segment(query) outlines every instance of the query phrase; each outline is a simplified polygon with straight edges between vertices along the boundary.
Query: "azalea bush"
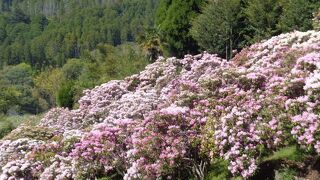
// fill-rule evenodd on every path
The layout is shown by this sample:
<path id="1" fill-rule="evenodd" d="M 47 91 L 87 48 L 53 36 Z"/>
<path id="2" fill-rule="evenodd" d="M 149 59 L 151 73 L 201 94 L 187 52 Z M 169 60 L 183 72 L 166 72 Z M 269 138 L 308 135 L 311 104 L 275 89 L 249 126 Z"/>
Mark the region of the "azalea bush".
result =
<path id="1" fill-rule="evenodd" d="M 205 53 L 194 56 L 186 55 L 183 59 L 171 58 L 160 58 L 152 64 L 148 65 L 144 71 L 119 81 L 112 81 L 84 92 L 84 96 L 79 101 L 79 109 L 56 108 L 49 111 L 35 128 L 43 128 L 45 138 L 40 138 L 26 134 L 26 138 L 21 137 L 0 141 L 0 155 L 1 175 L 2 179 L 26 177 L 45 179 L 76 179 L 87 178 L 158 179 L 193 178 L 204 179 L 209 171 L 210 177 L 217 173 L 209 169 L 223 164 L 223 169 L 229 171 L 221 174 L 221 177 L 241 177 L 245 179 L 255 176 L 266 159 L 277 156 L 278 152 L 290 146 L 314 156 L 320 152 L 320 136 L 319 125 L 320 101 L 319 97 L 320 87 L 320 33 L 315 31 L 303 32 L 295 32 L 280 35 L 247 48 L 238 54 L 230 61 Z"/>
<path id="2" fill-rule="evenodd" d="M 92 177 L 93 179 L 98 173 L 107 174 L 113 171 L 123 176 L 125 172 L 129 165 L 127 154 L 128 150 L 132 147 L 132 142 L 131 138 L 134 125 L 131 119 L 124 119 L 113 122 L 115 124 L 101 124 L 85 136 L 80 142 L 75 144 L 73 149 L 69 156 L 74 158 L 76 161 L 77 171 L 81 173 L 80 176 Z M 87 165 L 90 164 L 90 167 Z"/>
<path id="3" fill-rule="evenodd" d="M 186 178 L 187 173 L 181 173 L 182 168 L 191 173 L 191 169 L 195 164 L 199 158 L 199 141 L 197 141 L 200 137 L 200 130 L 206 121 L 201 112 L 195 109 L 191 109 L 188 107 L 179 107 L 175 105 L 172 105 L 167 108 L 152 112 L 149 116 L 144 119 L 138 127 L 136 131 L 132 136 L 132 144 L 133 148 L 129 152 L 128 156 L 132 161 L 132 165 L 125 176 L 125 179 L 140 178 L 144 179 L 149 178 L 156 178 L 163 177 L 170 178 L 175 177 Z"/>

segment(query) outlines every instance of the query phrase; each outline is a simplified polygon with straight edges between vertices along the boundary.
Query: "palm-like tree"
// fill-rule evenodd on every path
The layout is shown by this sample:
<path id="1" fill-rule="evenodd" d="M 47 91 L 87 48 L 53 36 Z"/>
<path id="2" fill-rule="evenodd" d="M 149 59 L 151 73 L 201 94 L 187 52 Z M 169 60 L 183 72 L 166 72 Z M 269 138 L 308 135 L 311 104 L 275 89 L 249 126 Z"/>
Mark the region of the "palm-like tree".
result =
<path id="1" fill-rule="evenodd" d="M 140 36 L 138 41 L 141 47 L 145 52 L 147 57 L 148 57 L 151 62 L 155 61 L 159 56 L 163 55 L 163 44 L 162 44 L 160 36 L 157 30 L 155 29 L 147 29 L 144 35 Z"/>
<path id="2" fill-rule="evenodd" d="M 314 17 L 313 22 L 314 29 L 320 31 L 320 7 L 317 12 L 314 13 Z"/>

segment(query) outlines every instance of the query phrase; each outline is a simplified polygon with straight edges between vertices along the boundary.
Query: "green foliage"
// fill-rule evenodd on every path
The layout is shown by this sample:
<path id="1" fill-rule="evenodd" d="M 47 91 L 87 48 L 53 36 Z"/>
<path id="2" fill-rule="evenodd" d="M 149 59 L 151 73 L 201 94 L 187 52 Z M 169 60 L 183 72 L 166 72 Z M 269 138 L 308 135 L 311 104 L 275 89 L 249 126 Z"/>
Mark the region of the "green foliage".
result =
<path id="1" fill-rule="evenodd" d="M 13 123 L 5 118 L 2 114 L 0 117 L 0 139 L 1 139 L 6 135 L 8 134 L 15 128 Z"/>
<path id="2" fill-rule="evenodd" d="M 0 111 L 5 114 L 36 113 L 42 112 L 57 105 L 57 98 L 60 105 L 72 107 L 73 102 L 80 98 L 83 90 L 113 79 L 120 79 L 138 71 L 148 63 L 142 51 L 135 45 L 123 45 L 129 42 L 134 42 L 139 35 L 143 33 L 144 29 L 152 27 L 154 23 L 154 12 L 158 4 L 158 0 L 125 0 L 120 2 L 111 0 L 94 1 L 80 0 L 63 0 L 59 1 L 51 0 L 40 1 L 36 0 L 0 1 L 0 67 L 2 68 L 0 76 Z M 71 89 L 69 81 L 74 84 L 73 92 L 65 92 Z"/>
<path id="3" fill-rule="evenodd" d="M 62 85 L 58 91 L 57 96 L 57 104 L 61 107 L 66 107 L 71 108 L 73 107 L 74 99 L 73 100 L 74 96 L 73 83 L 66 83 Z"/>
<path id="4" fill-rule="evenodd" d="M 200 47 L 212 53 L 217 53 L 221 56 L 225 57 L 228 59 L 232 58 L 233 50 L 241 48 L 241 43 L 244 39 L 241 28 L 243 28 L 242 20 L 243 18 L 241 12 L 240 0 L 231 0 L 227 1 L 223 0 L 219 0 L 215 1 L 212 1 L 203 9 L 202 14 L 197 17 L 193 22 L 193 26 L 191 30 L 192 35 L 197 41 Z"/>
<path id="5" fill-rule="evenodd" d="M 196 39 L 200 47 L 204 50 L 218 54 L 229 59 L 233 56 L 233 50 L 239 50 L 245 46 L 279 34 L 295 30 L 305 31 L 312 29 L 312 24 L 313 14 L 320 5 L 320 1 L 308 0 L 247 0 L 249 1 L 235 0 L 226 1 L 220 0 L 210 0 L 206 6 L 203 9 L 201 14 L 193 20 L 191 32 L 194 39 Z"/>
<path id="6" fill-rule="evenodd" d="M 25 115 L 6 116 L 5 119 L 6 119 L 11 122 L 13 123 L 14 127 L 18 127 L 19 125 L 23 124 L 27 126 L 34 126 L 38 124 L 43 115 L 42 114 L 36 115 L 25 114 Z"/>
<path id="7" fill-rule="evenodd" d="M 282 169 L 278 171 L 275 172 L 275 180 L 289 180 L 296 179 L 294 178 L 298 175 L 297 171 L 296 171 L 293 169 L 287 168 L 283 168 L 285 169 Z"/>
<path id="8" fill-rule="evenodd" d="M 104 178 L 100 178 L 97 180 L 111 180 L 111 178 L 107 177 L 102 177 Z"/>
<path id="9" fill-rule="evenodd" d="M 180 57 L 188 53 L 195 53 L 199 50 L 196 42 L 191 36 L 189 31 L 191 27 L 191 20 L 199 13 L 201 4 L 205 1 L 202 0 L 161 0 L 157 12 L 156 22 L 162 37 L 163 41 L 168 44 L 167 50 L 169 54 Z"/>
<path id="10" fill-rule="evenodd" d="M 13 65 L 23 62 L 27 62 L 37 69 L 42 69 L 51 66 L 63 66 L 68 58 L 78 58 L 88 50 L 92 51 L 101 43 L 108 43 L 115 46 L 128 42 L 133 42 L 139 34 L 143 33 L 144 28 L 153 27 L 153 12 L 157 6 L 159 0 L 125 0 L 120 2 L 108 0 L 99 1 L 75 0 L 68 1 L 64 0 L 59 1 L 51 0 L 42 1 L 36 0 L 26 1 L 17 1 L 4 5 L 0 11 L 0 40 L 0 62 L 4 65 L 8 64 Z"/>
<path id="11" fill-rule="evenodd" d="M 10 116 L 0 115 L 0 138 L 1 140 L 4 136 L 6 140 L 7 139 L 17 139 L 26 137 L 23 135 L 30 133 L 30 130 L 31 129 L 20 129 L 20 133 L 16 133 L 19 131 L 15 131 L 11 132 L 13 130 L 17 128 L 20 124 L 25 123 L 23 124 L 33 125 L 38 123 L 41 116 L 33 116 L 29 115 L 19 116 Z M 38 131 L 31 128 L 32 129 L 31 131 Z"/>
<path id="12" fill-rule="evenodd" d="M 249 27 L 248 31 L 252 34 L 248 37 L 250 44 L 260 40 L 279 34 L 283 32 L 288 32 L 293 30 L 297 30 L 304 31 L 312 29 L 312 20 L 313 14 L 318 6 L 319 6 L 319 2 L 311 0 L 269 0 L 265 1 L 259 0 L 249 0 L 246 6 L 244 11 L 248 22 Z"/>
<path id="13" fill-rule="evenodd" d="M 295 146 L 289 146 L 278 150 L 271 155 L 263 159 L 265 160 L 262 161 L 271 161 L 284 160 L 301 161 L 304 159 L 306 154 L 305 153 L 303 150 L 299 149 Z"/>
<path id="14" fill-rule="evenodd" d="M 11 84 L 16 85 L 32 85 L 32 70 L 31 66 L 24 63 L 23 63 L 16 66 L 10 66 L 3 69 L 1 74 L 5 81 Z"/>
<path id="15" fill-rule="evenodd" d="M 267 0 L 268 1 L 260 0 L 249 0 L 245 6 L 244 11 L 246 18 L 248 22 L 248 27 L 247 31 L 250 35 L 247 36 L 249 42 L 252 43 L 285 32 L 296 30 L 304 31 L 312 29 L 312 22 L 313 14 L 320 5 L 318 1 L 310 0 Z"/>
<path id="16" fill-rule="evenodd" d="M 127 42 L 134 42 L 139 35 L 144 33 L 144 29 L 151 28 L 154 23 L 154 12 L 158 4 L 158 0 L 126 0 L 122 1 L 104 0 L 100 1 L 76 0 L 63 0 L 59 1 L 51 0 L 41 1 L 37 0 L 1 1 L 0 12 L 0 67 L 2 68 L 0 76 L 0 112 L 6 114 L 39 113 L 57 105 L 72 107 L 74 102 L 80 98 L 84 89 L 91 88 L 97 85 L 113 79 L 119 79 L 136 72 L 147 64 L 145 56 L 138 46 Z"/>
<path id="17" fill-rule="evenodd" d="M 122 1 L 104 0 L 100 1 L 76 0 L 46 0 L 42 1 L 36 0 L 20 1 L 0 1 L 0 114 L 12 115 L 29 114 L 38 114 L 58 105 L 60 106 L 72 108 L 82 95 L 82 91 L 113 79 L 121 79 L 127 76 L 138 72 L 149 63 L 144 53 L 138 45 L 133 43 L 140 34 L 145 34 L 143 30 L 153 27 L 154 21 L 154 12 L 159 0 L 126 0 Z M 0 124 L 0 136 L 4 136 L 25 120 L 16 120 L 18 116 L 5 116 Z M 22 134 L 27 137 L 37 136 L 32 132 L 25 134 L 18 132 L 18 134 L 12 133 L 11 139 Z"/>
<path id="18" fill-rule="evenodd" d="M 217 159 L 210 168 L 208 173 L 206 177 L 206 180 L 213 180 L 228 179 L 226 178 L 230 175 L 229 172 L 228 167 L 227 169 L 228 164 L 227 162 L 220 159 Z"/>
<path id="19" fill-rule="evenodd" d="M 150 62 L 152 62 L 156 60 L 160 55 L 163 55 L 164 44 L 161 40 L 159 32 L 158 33 L 156 29 L 148 29 L 144 35 L 139 36 L 138 41 L 141 47 L 146 53 L 146 55 Z"/>
<path id="20" fill-rule="evenodd" d="M 290 1 L 284 1 L 282 5 L 283 7 L 283 12 L 279 20 L 278 27 L 281 31 L 286 32 L 294 30 L 305 31 L 312 29 L 312 20 L 315 9 L 313 6 L 316 4 L 309 0 L 292 0 Z"/>
<path id="21" fill-rule="evenodd" d="M 74 145 L 80 141 L 80 138 L 78 137 L 73 137 L 71 138 L 70 138 L 64 141 L 63 144 L 63 150 L 66 152 L 71 152 L 71 151 L 74 147 Z"/>
<path id="22" fill-rule="evenodd" d="M 17 104 L 18 104 L 18 100 L 20 95 L 19 91 L 14 87 L 10 86 L 3 85 L 1 82 L 0 87 L 0 112 L 4 113 L 5 115 L 8 112 L 10 108 Z"/>
<path id="23" fill-rule="evenodd" d="M 54 137 L 54 133 L 51 129 L 43 127 L 31 126 L 23 126 L 19 128 L 14 130 L 3 139 L 8 140 L 16 140 L 22 138 L 28 138 L 33 139 L 46 141 Z"/>
<path id="24" fill-rule="evenodd" d="M 117 80 L 122 79 L 132 74 L 137 73 L 143 69 L 149 62 L 139 46 L 133 43 L 128 43 L 115 47 L 105 44 L 100 44 L 97 49 L 86 54 L 87 55 L 80 60 L 84 64 L 81 75 L 78 78 L 74 83 L 74 98 L 75 102 L 81 97 L 84 89 L 92 88 L 98 85 L 106 82 L 112 80 Z"/>
<path id="25" fill-rule="evenodd" d="M 238 177 L 232 177 L 228 169 L 228 162 L 224 160 L 220 159 L 215 159 L 211 166 L 209 167 L 207 175 L 205 176 L 205 180 L 228 180 L 226 179 L 233 180 L 239 180 L 242 178 Z"/>
<path id="26" fill-rule="evenodd" d="M 38 153 L 34 155 L 34 159 L 37 161 L 43 162 L 46 166 L 48 166 L 52 163 L 51 160 L 56 154 L 55 152 L 50 152 L 51 151 L 47 152 L 44 152 Z"/>
<path id="27" fill-rule="evenodd" d="M 279 0 L 248 0 L 246 6 L 244 10 L 244 13 L 248 22 L 248 28 L 247 28 L 251 35 L 247 36 L 249 42 L 252 43 L 259 41 L 266 38 L 280 33 L 280 31 L 276 28 L 282 13 L 282 8 Z"/>
<path id="28" fill-rule="evenodd" d="M 60 88 L 60 87 L 65 80 L 64 81 L 64 76 L 62 70 L 57 68 L 53 68 L 55 69 L 48 69 L 43 71 L 36 76 L 34 78 L 34 86 L 32 91 L 32 95 L 35 100 L 39 106 L 39 112 L 42 112 L 47 110 L 51 107 L 56 105 L 56 101 L 57 93 Z"/>
<path id="29" fill-rule="evenodd" d="M 13 9 L 12 13 L 10 15 L 9 13 L 8 20 L 9 22 L 13 24 L 18 23 L 30 23 L 30 18 L 20 9 Z"/>
<path id="30" fill-rule="evenodd" d="M 32 96 L 33 79 L 32 74 L 32 70 L 31 66 L 23 63 L 15 66 L 8 66 L 0 71 L 0 83 L 1 81 L 0 90 L 1 88 L 0 96 L 0 107 L 2 113 L 8 113 L 9 109 L 13 113 L 24 113 L 22 112 L 35 113 L 37 105 Z"/>
<path id="31" fill-rule="evenodd" d="M 70 80 L 72 81 L 78 79 L 80 75 L 81 75 L 84 68 L 84 63 L 82 62 L 78 59 L 69 59 L 66 64 L 62 67 L 62 71 L 64 76 L 66 80 Z"/>

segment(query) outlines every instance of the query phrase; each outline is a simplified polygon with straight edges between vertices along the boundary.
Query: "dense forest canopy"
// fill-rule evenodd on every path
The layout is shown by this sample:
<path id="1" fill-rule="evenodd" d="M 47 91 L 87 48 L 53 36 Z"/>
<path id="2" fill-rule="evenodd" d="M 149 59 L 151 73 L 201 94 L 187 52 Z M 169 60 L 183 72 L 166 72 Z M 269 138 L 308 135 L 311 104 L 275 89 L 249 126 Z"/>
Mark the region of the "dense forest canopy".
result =
<path id="1" fill-rule="evenodd" d="M 66 14 L 71 14 L 75 11 L 83 8 L 102 7 L 113 6 L 117 6 L 119 11 L 124 11 L 123 6 L 127 6 L 129 3 L 136 4 L 143 1 L 132 0 L 134 1 L 122 0 L 40 0 L 42 1 L 36 0 L 3 0 L 1 3 L 1 12 L 11 11 L 11 10 L 19 8 L 19 9 L 23 9 L 24 12 L 29 15 L 35 15 L 42 14 L 48 17 L 57 16 L 62 16 Z M 144 1 L 148 4 L 149 2 L 154 3 L 158 2 L 154 0 L 152 1 Z"/>
<path id="2" fill-rule="evenodd" d="M 49 1 L 4 1 L 2 5 L 2 12 L 0 16 L 0 55 L 0 61 L 2 65 L 14 65 L 23 62 L 28 63 L 37 68 L 43 68 L 49 66 L 63 66 L 68 58 L 78 58 L 86 52 L 95 49 L 98 44 L 105 43 L 116 46 L 128 42 L 134 42 L 138 35 L 143 33 L 144 29 L 153 25 L 154 21 L 154 12 L 158 1 L 153 0 L 143 1 L 139 0 L 129 1 L 57 1 L 51 0 Z"/>

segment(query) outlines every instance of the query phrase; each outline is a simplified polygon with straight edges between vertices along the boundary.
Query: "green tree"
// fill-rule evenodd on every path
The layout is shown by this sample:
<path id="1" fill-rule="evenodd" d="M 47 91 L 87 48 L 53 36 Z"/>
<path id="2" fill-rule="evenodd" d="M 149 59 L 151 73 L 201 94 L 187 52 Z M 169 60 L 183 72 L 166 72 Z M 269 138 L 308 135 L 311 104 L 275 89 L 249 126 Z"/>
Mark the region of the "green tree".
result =
<path id="1" fill-rule="evenodd" d="M 31 30 L 30 35 L 33 37 L 39 36 L 45 29 L 49 23 L 49 21 L 45 16 L 41 15 L 36 15 L 38 16 L 32 16 L 31 19 Z"/>
<path id="2" fill-rule="evenodd" d="M 64 75 L 65 79 L 72 81 L 77 80 L 82 73 L 84 69 L 84 63 L 79 59 L 69 59 L 66 64 L 62 67 L 62 71 Z"/>
<path id="3" fill-rule="evenodd" d="M 196 39 L 198 43 L 201 48 L 208 51 L 212 53 L 216 53 L 228 59 L 232 58 L 233 54 L 233 50 L 241 48 L 241 44 L 244 39 L 242 29 L 240 29 L 244 27 L 243 21 L 243 17 L 241 13 L 241 0 L 215 0 L 209 2 L 207 6 L 203 9 L 201 14 L 193 21 L 193 26 L 191 30 L 192 36 Z"/>
<path id="4" fill-rule="evenodd" d="M 30 17 L 24 13 L 21 9 L 16 9 L 12 12 L 14 13 L 9 14 L 8 18 L 9 22 L 13 24 L 16 23 L 26 23 L 26 24 L 30 23 Z"/>
<path id="5" fill-rule="evenodd" d="M 39 111 L 44 111 L 52 107 L 56 106 L 56 100 L 57 94 L 63 82 L 65 81 L 63 73 L 61 69 L 55 68 L 54 69 L 50 69 L 43 71 L 37 75 L 34 79 L 34 87 L 32 91 L 32 95 L 33 97 L 38 103 L 40 107 Z"/>
<path id="6" fill-rule="evenodd" d="M 150 62 L 152 62 L 156 60 L 160 55 L 163 55 L 163 50 L 164 46 L 162 42 L 161 41 L 160 36 L 156 29 L 148 29 L 145 34 L 140 36 L 138 39 L 138 41 L 141 47 L 145 52 L 146 55 Z"/>
<path id="7" fill-rule="evenodd" d="M 6 32 L 4 26 L 0 24 L 0 41 L 3 41 L 6 37 Z"/>
<path id="8" fill-rule="evenodd" d="M 8 110 L 12 108 L 14 106 L 16 106 L 19 101 L 20 92 L 14 87 L 12 86 L 5 85 L 2 83 L 1 82 L 0 89 L 0 112 L 4 114 L 7 114 Z"/>
<path id="9" fill-rule="evenodd" d="M 180 57 L 188 53 L 194 54 L 198 51 L 198 47 L 196 41 L 192 37 L 190 33 L 191 24 L 191 20 L 200 12 L 200 7 L 204 0 L 161 0 L 157 12 L 156 23 L 160 31 L 161 36 L 164 42 L 168 44 L 167 52 L 168 51 L 170 55 L 178 56 Z"/>
<path id="10" fill-rule="evenodd" d="M 0 139 L 4 137 L 5 135 L 9 134 L 12 130 L 16 128 L 14 124 L 14 123 L 7 119 L 5 115 L 1 114 L 0 115 Z"/>
<path id="11" fill-rule="evenodd" d="M 281 1 L 277 0 L 247 0 L 246 3 L 244 10 L 245 15 L 248 22 L 248 26 L 246 30 L 247 38 L 248 42 L 251 44 L 253 43 L 261 40 L 281 33 L 281 31 L 277 28 L 281 15 L 283 11 L 283 7 L 281 5 Z"/>
<path id="12" fill-rule="evenodd" d="M 9 66 L 3 69 L 0 73 L 1 73 L 0 78 L 2 82 L 2 94 L 0 95 L 3 99 L 4 104 L 7 104 L 4 102 L 10 101 L 9 105 L 13 106 L 11 107 L 16 106 L 15 110 L 19 113 L 23 112 L 34 113 L 37 105 L 32 97 L 32 89 L 33 83 L 32 74 L 32 70 L 31 66 L 23 63 L 15 66 Z M 6 110 L 3 111 L 7 111 L 9 109 L 2 108 Z"/>
<path id="13" fill-rule="evenodd" d="M 282 4 L 283 8 L 283 12 L 280 18 L 278 25 L 278 29 L 282 31 L 283 32 L 288 32 L 293 30 L 306 31 L 312 29 L 312 22 L 313 14 L 316 10 L 316 9 L 320 4 L 312 0 L 283 0 Z"/>
<path id="14" fill-rule="evenodd" d="M 57 66 L 62 67 L 69 58 L 80 58 L 86 50 L 89 51 L 96 49 L 98 44 L 111 43 L 113 46 L 135 41 L 137 36 L 144 31 L 144 28 L 152 27 L 154 23 L 154 12 L 157 6 L 159 0 L 133 0 L 113 1 L 64 0 L 60 1 L 52 0 L 48 0 L 42 1 L 36 0 L 20 1 L 2 2 L 3 7 L 0 16 L 0 63 L 4 65 L 15 65 L 26 61 L 39 70 L 44 69 L 50 66 Z"/>
<path id="15" fill-rule="evenodd" d="M 63 107 L 72 108 L 74 103 L 74 96 L 73 83 L 69 82 L 62 85 L 57 94 L 57 102 L 60 107 Z"/>

